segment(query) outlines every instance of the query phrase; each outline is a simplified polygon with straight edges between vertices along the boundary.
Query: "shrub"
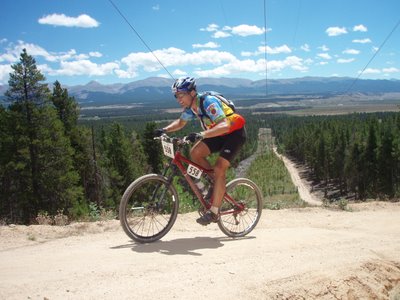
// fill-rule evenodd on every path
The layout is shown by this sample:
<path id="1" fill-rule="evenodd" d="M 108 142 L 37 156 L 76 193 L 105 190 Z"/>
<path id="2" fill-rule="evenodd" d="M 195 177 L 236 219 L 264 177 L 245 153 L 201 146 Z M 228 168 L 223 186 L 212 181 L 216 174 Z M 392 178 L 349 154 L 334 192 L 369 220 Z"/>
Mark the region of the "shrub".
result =
<path id="1" fill-rule="evenodd" d="M 35 218 L 37 223 L 40 225 L 51 225 L 53 224 L 53 220 L 51 216 L 49 216 L 47 211 L 39 211 L 39 212 L 36 218 Z"/>
<path id="2" fill-rule="evenodd" d="M 58 226 L 63 226 L 67 225 L 69 220 L 67 216 L 63 214 L 63 210 L 58 210 L 56 216 L 54 216 L 54 224 Z"/>

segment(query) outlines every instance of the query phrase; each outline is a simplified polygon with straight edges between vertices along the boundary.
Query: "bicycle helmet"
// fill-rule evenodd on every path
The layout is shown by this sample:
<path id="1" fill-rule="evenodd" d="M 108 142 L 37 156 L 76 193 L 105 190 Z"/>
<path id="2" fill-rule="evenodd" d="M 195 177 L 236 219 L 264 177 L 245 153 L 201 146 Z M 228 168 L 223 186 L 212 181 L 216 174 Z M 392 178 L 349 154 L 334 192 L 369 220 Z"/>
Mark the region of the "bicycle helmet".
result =
<path id="1" fill-rule="evenodd" d="M 194 78 L 192 77 L 181 77 L 175 81 L 171 88 L 172 89 L 172 93 L 183 92 L 189 92 L 193 90 L 196 90 L 196 83 Z"/>

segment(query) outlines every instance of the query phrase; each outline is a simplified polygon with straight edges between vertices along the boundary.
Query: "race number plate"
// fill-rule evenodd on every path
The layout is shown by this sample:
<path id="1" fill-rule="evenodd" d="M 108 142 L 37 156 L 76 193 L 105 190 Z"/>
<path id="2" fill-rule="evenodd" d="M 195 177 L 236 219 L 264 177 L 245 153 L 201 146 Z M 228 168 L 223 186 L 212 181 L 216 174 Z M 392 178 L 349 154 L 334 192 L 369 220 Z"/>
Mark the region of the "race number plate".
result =
<path id="1" fill-rule="evenodd" d="M 202 174 L 202 170 L 198 168 L 193 165 L 189 164 L 187 170 L 187 174 L 191 176 L 192 177 L 199 179 L 200 178 Z"/>
<path id="2" fill-rule="evenodd" d="M 174 158 L 174 153 L 173 144 L 169 142 L 163 141 L 162 140 L 162 144 L 164 155 L 165 155 L 169 157 Z"/>

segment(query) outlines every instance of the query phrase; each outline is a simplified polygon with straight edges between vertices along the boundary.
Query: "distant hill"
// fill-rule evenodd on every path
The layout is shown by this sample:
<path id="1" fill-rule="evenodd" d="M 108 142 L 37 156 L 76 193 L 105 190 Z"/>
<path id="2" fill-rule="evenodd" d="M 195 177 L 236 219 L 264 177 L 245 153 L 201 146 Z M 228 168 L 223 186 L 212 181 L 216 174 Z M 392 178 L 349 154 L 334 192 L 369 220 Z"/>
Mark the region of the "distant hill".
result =
<path id="1" fill-rule="evenodd" d="M 329 94 L 358 93 L 370 94 L 391 93 L 400 93 L 400 80 L 374 80 L 347 78 L 349 77 L 302 77 L 304 78 L 282 79 L 269 79 L 267 87 L 264 80 L 252 81 L 252 80 L 236 78 L 201 78 L 197 79 L 198 91 L 215 90 L 233 99 L 242 99 L 255 98 L 265 96 L 267 88 L 268 95 L 282 95 Z M 85 85 L 70 86 L 66 86 L 71 96 L 74 96 L 81 105 L 93 105 L 116 104 L 167 100 L 171 100 L 171 86 L 174 80 L 158 77 L 151 77 L 146 79 L 132 82 L 125 84 L 114 84 L 106 85 L 93 81 Z M 0 86 L 0 97 L 7 90 L 7 86 Z"/>

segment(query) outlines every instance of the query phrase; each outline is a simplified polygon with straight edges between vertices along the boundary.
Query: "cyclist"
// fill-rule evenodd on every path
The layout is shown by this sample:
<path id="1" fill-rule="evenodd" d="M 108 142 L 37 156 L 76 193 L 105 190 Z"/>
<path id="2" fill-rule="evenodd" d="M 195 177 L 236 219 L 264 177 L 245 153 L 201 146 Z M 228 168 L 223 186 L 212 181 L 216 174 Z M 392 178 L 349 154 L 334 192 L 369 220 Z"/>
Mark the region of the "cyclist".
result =
<path id="1" fill-rule="evenodd" d="M 156 137 L 166 132 L 173 132 L 181 129 L 186 125 L 188 121 L 197 118 L 200 120 L 203 131 L 196 133 L 190 133 L 187 138 L 192 142 L 196 142 L 190 150 L 190 154 L 193 161 L 203 167 L 209 169 L 213 168 L 214 172 L 214 186 L 211 199 L 212 203 L 211 209 L 195 221 L 202 225 L 206 225 L 219 220 L 219 209 L 221 205 L 225 191 L 226 181 L 226 172 L 230 165 L 234 157 L 238 152 L 246 140 L 245 119 L 230 107 L 215 96 L 207 94 L 201 94 L 197 92 L 195 79 L 191 77 L 183 77 L 176 80 L 172 86 L 172 91 L 179 104 L 183 107 L 183 111 L 178 119 L 174 121 L 165 127 L 155 130 Z M 219 156 L 216 161 L 215 165 L 212 167 L 206 158 L 211 154 L 219 151 Z M 204 109 L 201 109 L 201 100 L 203 105 Z"/>

